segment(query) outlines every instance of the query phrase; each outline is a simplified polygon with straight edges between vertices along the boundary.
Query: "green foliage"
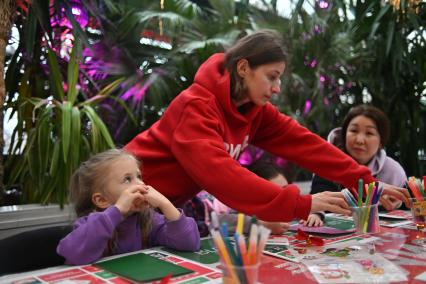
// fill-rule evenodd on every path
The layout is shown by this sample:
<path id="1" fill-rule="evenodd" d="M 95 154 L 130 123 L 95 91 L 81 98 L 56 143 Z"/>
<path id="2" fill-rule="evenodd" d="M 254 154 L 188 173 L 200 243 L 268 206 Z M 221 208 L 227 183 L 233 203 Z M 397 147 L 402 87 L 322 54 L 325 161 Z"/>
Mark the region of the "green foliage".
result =
<path id="1" fill-rule="evenodd" d="M 82 161 L 86 160 L 91 153 L 97 153 L 115 146 L 105 125 L 96 112 L 96 105 L 93 100 L 80 101 L 76 87 L 79 68 L 77 57 L 78 43 L 74 47 L 68 66 L 67 81 L 75 87 L 69 87 L 67 93 L 63 87 L 56 54 L 49 48 L 48 55 L 48 61 L 51 72 L 49 77 L 51 84 L 52 95 L 47 98 L 33 97 L 28 98 L 21 102 L 17 110 L 21 125 L 15 129 L 13 137 L 18 140 L 16 147 L 11 148 L 7 166 L 12 174 L 8 180 L 9 184 L 18 183 L 22 185 L 25 202 L 39 202 L 43 204 L 51 202 L 67 203 L 68 182 L 73 172 Z M 34 126 L 28 131 L 24 132 L 22 127 L 28 123 Z M 32 117 L 25 117 L 25 113 L 30 108 L 32 112 Z M 27 141 L 21 155 L 19 151 L 23 141 Z M 110 88 L 115 88 L 120 81 L 111 83 Z M 106 98 L 108 94 L 102 94 L 98 101 Z"/>
<path id="2" fill-rule="evenodd" d="M 329 1 L 330 7 L 324 10 L 314 5 L 313 12 L 306 10 L 307 0 L 293 0 L 290 17 L 286 18 L 277 13 L 277 1 L 260 1 L 256 7 L 248 1 L 211 1 L 165 0 L 162 8 L 158 2 L 129 0 L 117 1 L 82 0 L 96 25 L 96 29 L 84 30 L 79 27 L 69 10 L 69 1 L 54 1 L 56 10 L 65 8 L 75 33 L 94 59 L 105 64 L 98 69 L 104 76 L 95 79 L 77 67 L 82 59 L 80 46 L 75 47 L 68 61 L 56 55 L 61 43 L 57 32 L 49 25 L 49 0 L 33 1 L 29 14 L 18 18 L 17 23 L 21 40 L 17 50 L 9 60 L 6 77 L 8 104 L 18 115 L 19 119 L 14 138 L 15 146 L 7 166 L 12 174 L 7 183 L 23 183 L 27 200 L 64 201 L 67 180 L 72 169 L 90 153 L 100 151 L 115 144 L 122 145 L 160 118 L 172 99 L 191 84 L 198 67 L 213 53 L 223 51 L 241 36 L 258 29 L 273 28 L 282 34 L 289 56 L 280 96 L 274 99 L 280 109 L 323 137 L 333 128 L 339 125 L 349 108 L 360 103 L 372 103 L 385 111 L 391 119 L 392 135 L 386 149 L 389 155 L 400 161 L 409 175 L 421 175 L 425 173 L 426 109 L 426 49 L 425 38 L 426 4 L 421 2 L 415 9 L 409 7 L 407 1 L 402 1 L 399 10 L 382 1 L 341 0 Z M 170 41 L 171 49 L 141 42 L 141 38 L 147 30 Z M 22 158 L 14 157 L 27 139 Z M 112 141 L 107 133 L 113 133 Z M 131 91 L 132 96 L 124 97 Z"/>
<path id="3" fill-rule="evenodd" d="M 13 56 L 9 59 L 6 80 L 8 94 L 7 107 L 18 116 L 18 124 L 14 130 L 6 164 L 6 169 L 9 174 L 6 181 L 10 185 L 17 184 L 22 191 L 23 203 L 34 202 L 45 204 L 53 202 L 57 202 L 62 205 L 67 202 L 69 180 L 74 170 L 92 153 L 96 153 L 114 147 L 114 143 L 105 124 L 97 113 L 99 107 L 99 103 L 108 98 L 111 92 L 119 86 L 122 80 L 116 80 L 111 82 L 103 88 L 98 89 L 97 94 L 91 96 L 84 92 L 83 84 L 89 84 L 80 70 L 82 47 L 80 41 L 75 41 L 74 46 L 68 60 L 59 57 L 56 50 L 58 45 L 53 44 L 54 35 L 50 26 L 49 17 L 44 18 L 47 7 L 47 2 L 39 1 L 32 6 L 28 15 L 19 19 L 16 26 L 23 40 L 28 33 L 33 42 L 24 40 L 19 42 L 18 48 Z M 38 44 L 37 40 L 49 38 L 51 44 Z"/>

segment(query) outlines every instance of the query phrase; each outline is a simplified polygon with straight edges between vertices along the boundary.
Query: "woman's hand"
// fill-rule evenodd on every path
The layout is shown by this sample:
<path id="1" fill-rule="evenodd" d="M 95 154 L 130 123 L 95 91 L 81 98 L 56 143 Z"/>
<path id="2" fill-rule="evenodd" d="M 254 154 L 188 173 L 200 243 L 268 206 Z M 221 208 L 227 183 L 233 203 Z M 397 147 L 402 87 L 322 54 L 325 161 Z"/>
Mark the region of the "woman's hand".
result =
<path id="1" fill-rule="evenodd" d="M 380 198 L 380 202 L 383 207 L 387 210 L 389 211 L 395 209 L 397 205 L 399 205 L 398 199 L 399 200 L 403 201 L 407 208 L 411 207 L 410 205 L 409 198 L 411 197 L 407 189 L 398 187 L 381 182 L 383 184 L 384 190 L 382 195 Z"/>
<path id="2" fill-rule="evenodd" d="M 342 192 L 335 192 L 326 191 L 311 195 L 312 196 L 311 213 L 322 211 L 328 211 L 340 214 L 349 215 L 351 214 L 349 207 L 343 196 Z"/>

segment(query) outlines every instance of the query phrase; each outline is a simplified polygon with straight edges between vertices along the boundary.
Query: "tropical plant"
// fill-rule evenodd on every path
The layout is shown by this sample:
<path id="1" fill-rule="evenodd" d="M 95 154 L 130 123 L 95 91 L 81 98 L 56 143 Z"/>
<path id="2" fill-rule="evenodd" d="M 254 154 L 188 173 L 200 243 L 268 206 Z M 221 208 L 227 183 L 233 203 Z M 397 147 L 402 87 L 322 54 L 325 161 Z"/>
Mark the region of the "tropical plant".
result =
<path id="1" fill-rule="evenodd" d="M 25 201 L 30 202 L 37 201 L 44 204 L 54 201 L 64 205 L 67 199 L 68 182 L 73 172 L 82 161 L 86 160 L 91 153 L 97 153 L 115 146 L 105 125 L 96 112 L 96 107 L 98 103 L 108 97 L 108 93 L 120 84 L 119 80 L 112 83 L 101 91 L 95 96 L 84 99 L 78 89 L 79 81 L 79 55 L 81 51 L 80 44 L 75 41 L 68 65 L 65 90 L 57 56 L 53 50 L 48 48 L 47 57 L 50 73 L 50 96 L 44 98 L 27 96 L 31 87 L 28 83 L 22 82 L 18 99 L 15 103 L 19 106 L 17 110 L 20 124 L 25 125 L 31 125 L 31 129 L 24 133 L 21 128 L 17 128 L 12 137 L 18 141 L 11 150 L 12 155 L 8 162 L 12 173 L 9 179 L 9 183 L 17 182 L 22 185 Z M 25 114 L 31 111 L 32 116 L 28 118 Z M 17 152 L 23 147 L 22 156 Z M 25 140 L 25 146 L 21 145 Z"/>
<path id="2" fill-rule="evenodd" d="M 71 10 L 68 2 L 63 2 L 65 6 L 49 5 L 49 1 L 37 1 L 26 11 L 21 10 L 15 24 L 21 39 L 15 52 L 9 60 L 6 76 L 6 83 L 8 95 L 7 106 L 18 119 L 18 123 L 13 133 L 9 155 L 6 165 L 7 172 L 6 181 L 9 185 L 17 184 L 23 192 L 22 202 L 36 202 L 40 203 L 59 202 L 62 206 L 67 200 L 68 181 L 75 168 L 91 154 L 113 147 L 114 143 L 105 125 L 98 114 L 99 103 L 107 99 L 123 80 L 114 80 L 103 86 L 97 85 L 83 69 L 82 43 L 74 37 L 86 42 L 88 38 L 76 35 L 83 33 L 79 24 L 72 15 L 68 16 L 64 26 L 59 25 L 48 15 L 58 13 L 66 13 Z M 70 32 L 69 26 L 73 27 L 74 34 Z"/>

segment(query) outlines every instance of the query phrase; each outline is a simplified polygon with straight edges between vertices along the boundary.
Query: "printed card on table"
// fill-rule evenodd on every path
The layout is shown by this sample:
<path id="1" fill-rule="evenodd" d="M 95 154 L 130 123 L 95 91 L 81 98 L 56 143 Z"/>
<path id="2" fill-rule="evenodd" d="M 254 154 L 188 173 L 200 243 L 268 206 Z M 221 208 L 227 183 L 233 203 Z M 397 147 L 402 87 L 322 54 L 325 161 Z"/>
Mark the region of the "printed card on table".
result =
<path id="1" fill-rule="evenodd" d="M 410 211 L 404 210 L 392 210 L 394 211 L 386 212 L 380 212 L 378 217 L 391 219 L 396 219 L 403 220 L 412 219 L 412 215 Z"/>
<path id="2" fill-rule="evenodd" d="M 387 283 L 407 281 L 407 277 L 400 268 L 388 260 L 378 254 L 374 254 L 363 258 L 334 261 L 325 261 L 324 259 L 304 262 L 308 269 L 319 283 Z"/>

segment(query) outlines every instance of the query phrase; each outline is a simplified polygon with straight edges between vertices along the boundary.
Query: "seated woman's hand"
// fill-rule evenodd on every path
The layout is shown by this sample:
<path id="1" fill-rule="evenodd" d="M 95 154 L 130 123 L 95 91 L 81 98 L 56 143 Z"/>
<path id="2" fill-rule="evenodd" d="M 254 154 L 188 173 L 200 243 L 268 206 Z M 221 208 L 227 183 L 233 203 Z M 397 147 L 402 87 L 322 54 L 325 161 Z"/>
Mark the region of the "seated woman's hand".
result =
<path id="1" fill-rule="evenodd" d="M 411 207 L 409 201 L 410 195 L 407 189 L 398 187 L 384 183 L 382 183 L 384 187 L 384 190 L 382 195 L 380 199 L 381 204 L 385 209 L 389 211 L 395 209 L 395 208 L 398 203 L 397 199 L 403 201 L 407 208 Z"/>
<path id="2" fill-rule="evenodd" d="M 327 211 L 340 214 L 349 215 L 351 214 L 349 207 L 341 192 L 335 192 L 326 191 L 318 193 L 312 195 L 311 212 L 312 213 L 323 211 Z"/>
<path id="3" fill-rule="evenodd" d="M 402 201 L 392 196 L 388 195 L 384 194 L 386 195 L 382 195 L 380 199 L 380 204 L 388 211 L 394 210 L 400 207 L 402 203 Z"/>

